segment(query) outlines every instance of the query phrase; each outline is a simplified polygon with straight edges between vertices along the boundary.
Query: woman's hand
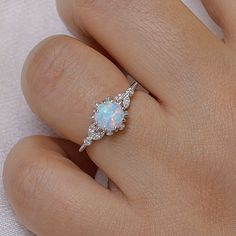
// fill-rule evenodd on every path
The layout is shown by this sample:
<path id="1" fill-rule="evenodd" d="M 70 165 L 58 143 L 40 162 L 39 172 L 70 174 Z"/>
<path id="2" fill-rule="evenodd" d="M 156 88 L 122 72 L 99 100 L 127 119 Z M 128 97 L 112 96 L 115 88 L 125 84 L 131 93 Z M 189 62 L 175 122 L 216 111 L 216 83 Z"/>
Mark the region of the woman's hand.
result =
<path id="1" fill-rule="evenodd" d="M 7 195 L 20 221 L 37 235 L 48 236 L 96 235 L 107 236 L 123 235 L 128 236 L 178 235 L 183 236 L 236 235 L 236 51 L 236 0 L 207 0 L 203 1 L 210 14 L 223 29 L 225 35 L 224 42 L 219 40 L 178 0 L 58 0 L 58 8 L 61 16 L 67 26 L 80 40 L 64 36 L 55 36 L 45 40 L 34 49 L 24 67 L 22 85 L 25 96 L 33 111 L 60 135 L 63 139 L 44 137 L 30 137 L 18 143 L 10 153 L 5 165 L 4 174 L 4 182 Z M 130 74 L 152 94 L 139 91 L 134 95 L 129 112 L 129 121 L 125 131 L 112 137 L 107 137 L 88 148 L 86 154 L 79 154 L 77 145 L 72 143 L 82 144 L 90 122 L 90 117 L 94 104 L 107 96 L 113 96 L 124 90 L 129 86 L 123 70 Z M 93 178 L 98 165 L 110 178 L 108 189 L 96 183 Z"/>

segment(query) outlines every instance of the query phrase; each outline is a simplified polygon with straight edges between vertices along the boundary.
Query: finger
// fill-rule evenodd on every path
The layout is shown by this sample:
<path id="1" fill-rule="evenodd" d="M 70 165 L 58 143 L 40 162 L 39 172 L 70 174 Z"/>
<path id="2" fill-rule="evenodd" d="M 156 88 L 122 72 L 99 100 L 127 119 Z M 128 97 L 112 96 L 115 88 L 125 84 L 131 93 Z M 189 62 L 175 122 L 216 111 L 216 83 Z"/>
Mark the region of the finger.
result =
<path id="1" fill-rule="evenodd" d="M 96 235 L 96 231 L 103 235 L 118 235 L 120 229 L 116 227 L 118 222 L 125 227 L 125 218 L 131 214 L 124 200 L 112 195 L 112 193 L 98 184 L 90 177 L 83 172 L 75 165 L 67 159 L 63 149 L 58 144 L 56 140 L 45 137 L 31 137 L 22 141 L 15 146 L 8 157 L 4 167 L 4 184 L 7 195 L 17 215 L 21 222 L 37 235 L 41 236 L 62 235 Z"/>
<path id="2" fill-rule="evenodd" d="M 74 39 L 60 36 L 48 39 L 39 45 L 31 54 L 25 66 L 23 74 L 23 89 L 28 102 L 34 111 L 44 120 L 60 135 L 76 143 L 81 144 L 87 135 L 87 130 L 90 123 L 90 118 L 95 104 L 101 101 L 108 96 L 113 97 L 121 92 L 126 90 L 128 86 L 127 80 L 121 72 L 108 60 L 97 52 Z M 149 140 L 149 136 L 153 138 L 160 139 L 156 145 L 160 150 L 167 141 L 160 137 L 166 136 L 166 127 L 165 113 L 157 102 L 151 97 L 145 93 L 137 91 L 133 98 L 129 112 L 127 128 L 123 131 L 111 137 L 105 137 L 100 141 L 95 142 L 87 150 L 90 157 L 117 185 L 123 191 L 127 194 L 134 193 L 137 184 L 132 183 L 142 179 L 145 172 L 139 173 L 145 164 L 152 165 L 146 156 L 145 152 L 153 152 L 149 144 L 155 140 Z"/>
<path id="3" fill-rule="evenodd" d="M 235 0 L 224 0 L 226 1 L 218 0 L 202 0 L 203 3 L 208 11 L 210 15 L 217 24 L 223 29 L 225 38 L 225 41 L 231 48 L 236 49 L 236 13 L 235 15 L 236 9 L 236 4 Z"/>
<path id="4" fill-rule="evenodd" d="M 70 9 L 70 21 L 65 21 L 75 30 L 79 27 L 95 38 L 128 72 L 157 97 L 169 105 L 186 106 L 186 103 L 193 100 L 193 95 L 196 94 L 195 99 L 204 85 L 205 86 L 211 76 L 207 75 L 206 65 L 214 63 L 218 54 L 222 54 L 224 46 L 195 16 L 179 1 L 175 0 L 161 1 L 162 0 L 129 1 L 125 0 L 121 1 L 114 1 L 107 3 L 107 1 L 94 1 L 74 0 L 66 1 L 58 0 L 58 4 L 62 5 L 61 9 Z"/>

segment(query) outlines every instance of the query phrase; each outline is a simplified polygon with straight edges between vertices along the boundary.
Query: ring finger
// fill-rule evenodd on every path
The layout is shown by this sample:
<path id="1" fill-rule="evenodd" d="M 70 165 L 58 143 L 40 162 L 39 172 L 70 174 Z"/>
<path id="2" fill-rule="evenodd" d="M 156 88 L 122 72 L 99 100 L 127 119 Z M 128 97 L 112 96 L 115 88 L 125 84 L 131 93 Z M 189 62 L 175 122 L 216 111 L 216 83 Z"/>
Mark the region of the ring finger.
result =
<path id="1" fill-rule="evenodd" d="M 128 83 L 123 74 L 108 60 L 103 56 L 91 48 L 71 38 L 62 36 L 58 36 L 46 40 L 37 47 L 31 54 L 25 66 L 23 74 L 23 89 L 28 102 L 34 111 L 54 129 L 58 134 L 81 145 L 87 134 L 87 129 L 90 124 L 90 116 L 95 103 L 101 101 L 108 96 L 113 97 L 119 93 L 127 89 Z M 147 139 L 147 134 L 156 138 L 160 137 L 158 144 L 162 149 L 164 140 L 162 135 L 165 124 L 165 114 L 159 104 L 154 99 L 144 92 L 138 92 L 134 95 L 130 110 L 129 123 L 127 128 L 122 134 L 118 134 L 112 137 L 105 137 L 102 141 L 96 142 L 88 149 L 88 153 L 91 158 L 115 183 L 121 190 L 127 194 L 132 190 L 131 186 L 137 186 L 133 183 L 145 178 L 143 170 L 137 177 L 137 171 L 152 164 L 145 156 L 144 150 L 152 152 L 147 146 L 148 141 L 151 147 L 151 141 Z"/>

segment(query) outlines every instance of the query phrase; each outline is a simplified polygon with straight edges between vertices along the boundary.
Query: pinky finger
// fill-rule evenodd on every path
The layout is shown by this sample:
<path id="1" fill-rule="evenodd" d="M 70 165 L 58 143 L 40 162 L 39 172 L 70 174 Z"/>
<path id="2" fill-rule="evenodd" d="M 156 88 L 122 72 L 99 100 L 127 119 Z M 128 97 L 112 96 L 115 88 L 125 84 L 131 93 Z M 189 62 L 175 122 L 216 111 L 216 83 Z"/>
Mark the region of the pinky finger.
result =
<path id="1" fill-rule="evenodd" d="M 25 139 L 16 145 L 10 153 L 5 164 L 4 171 L 4 184 L 7 196 L 19 220 L 29 229 L 37 235 L 50 236 L 55 235 L 59 236 L 86 235 L 95 235 L 97 232 L 100 235 L 116 235 L 120 230 L 116 228 L 118 224 L 125 226 L 127 217 L 131 217 L 129 209 L 124 199 L 119 198 L 95 182 L 93 178 L 84 172 L 76 165 L 67 158 L 65 158 L 66 154 L 58 143 L 58 140 L 46 137 L 37 137 L 39 136 Z"/>

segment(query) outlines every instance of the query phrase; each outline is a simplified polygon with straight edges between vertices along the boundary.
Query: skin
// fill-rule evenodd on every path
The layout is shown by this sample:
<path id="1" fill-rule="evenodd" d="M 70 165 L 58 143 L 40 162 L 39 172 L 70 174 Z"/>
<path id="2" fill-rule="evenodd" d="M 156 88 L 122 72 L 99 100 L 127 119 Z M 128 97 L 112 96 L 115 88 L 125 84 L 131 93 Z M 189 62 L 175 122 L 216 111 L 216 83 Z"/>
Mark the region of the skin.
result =
<path id="1" fill-rule="evenodd" d="M 72 38 L 65 36 L 54 36 L 43 41 L 33 50 L 26 61 L 22 75 L 22 86 L 26 99 L 33 111 L 59 135 L 61 139 L 39 136 L 26 138 L 18 143 L 10 152 L 4 167 L 4 184 L 7 196 L 19 220 L 30 230 L 39 236 L 116 235 L 142 236 L 163 235 L 199 236 L 236 235 L 236 53 L 236 0 L 202 0 L 211 17 L 222 27 L 225 35 L 224 42 L 218 39 L 178 0 L 115 0 L 111 1 L 79 0 L 58 0 L 57 5 L 60 16 L 77 38 Z M 87 153 L 79 154 L 77 144 L 82 144 L 90 122 L 89 118 L 95 103 L 125 90 L 129 86 L 124 71 L 131 75 L 153 95 L 138 90 L 133 98 L 127 127 L 125 131 L 112 137 L 107 137 L 88 148 Z M 110 179 L 108 188 L 101 186 L 93 179 L 97 167 L 101 168 Z"/>

